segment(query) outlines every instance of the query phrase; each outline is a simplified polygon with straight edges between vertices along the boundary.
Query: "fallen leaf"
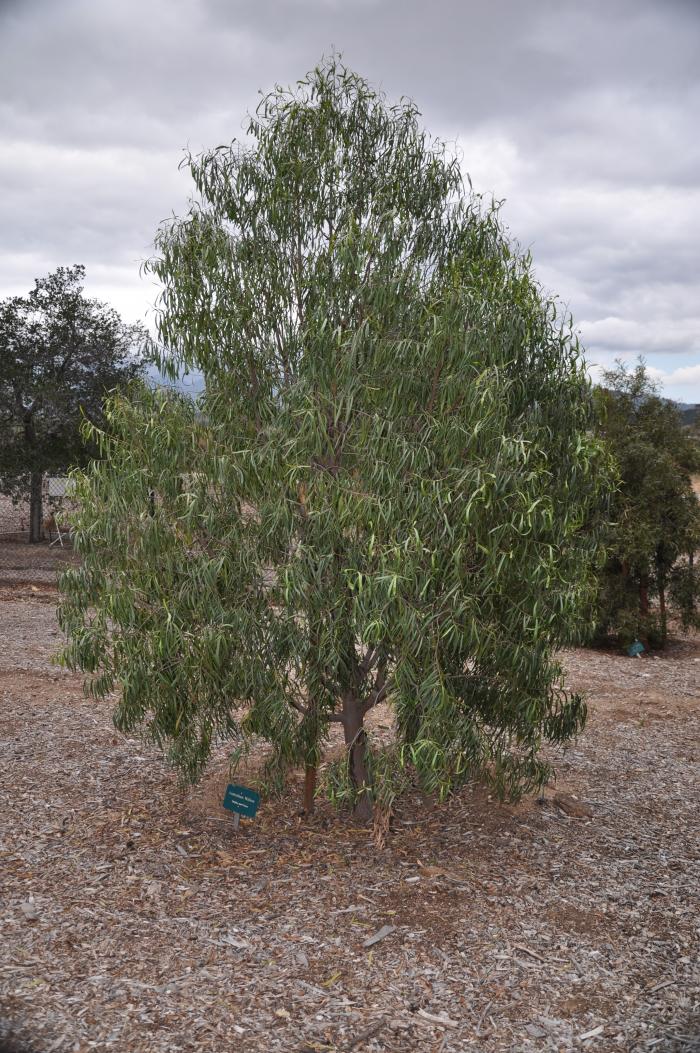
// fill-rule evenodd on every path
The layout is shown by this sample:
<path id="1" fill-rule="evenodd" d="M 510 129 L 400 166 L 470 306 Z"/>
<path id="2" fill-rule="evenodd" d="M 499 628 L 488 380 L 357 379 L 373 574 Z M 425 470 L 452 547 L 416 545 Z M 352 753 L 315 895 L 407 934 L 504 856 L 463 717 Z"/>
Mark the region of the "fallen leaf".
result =
<path id="1" fill-rule="evenodd" d="M 325 981 L 320 986 L 328 988 L 334 984 L 342 974 L 342 971 L 337 971 Z"/>

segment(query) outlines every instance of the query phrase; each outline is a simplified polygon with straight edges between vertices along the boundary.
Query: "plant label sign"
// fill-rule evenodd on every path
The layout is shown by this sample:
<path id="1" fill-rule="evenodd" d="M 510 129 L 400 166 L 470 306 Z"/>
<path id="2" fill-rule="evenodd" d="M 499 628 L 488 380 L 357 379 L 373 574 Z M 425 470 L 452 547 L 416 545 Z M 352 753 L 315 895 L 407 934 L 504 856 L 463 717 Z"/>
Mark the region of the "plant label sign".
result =
<path id="1" fill-rule="evenodd" d="M 628 647 L 628 656 L 633 657 L 639 656 L 639 655 L 644 652 L 644 646 L 640 641 L 636 640 Z"/>
<path id="2" fill-rule="evenodd" d="M 223 805 L 226 809 L 233 812 L 238 816 L 242 816 L 254 819 L 260 802 L 260 795 L 256 791 L 239 785 L 229 784 L 226 790 Z"/>

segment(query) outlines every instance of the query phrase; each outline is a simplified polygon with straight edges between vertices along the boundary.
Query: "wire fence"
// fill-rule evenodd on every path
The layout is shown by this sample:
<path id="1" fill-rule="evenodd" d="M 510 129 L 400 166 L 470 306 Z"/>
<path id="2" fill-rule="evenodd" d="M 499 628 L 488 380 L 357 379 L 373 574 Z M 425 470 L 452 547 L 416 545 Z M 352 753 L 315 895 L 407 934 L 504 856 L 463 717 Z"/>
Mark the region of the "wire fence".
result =
<path id="1" fill-rule="evenodd" d="M 0 492 L 0 586 L 29 584 L 55 587 L 58 572 L 68 564 L 77 562 L 65 516 L 71 505 L 68 478 L 43 475 L 41 482 L 41 500 L 35 487 L 35 514 L 32 518 L 31 486 L 28 479 L 26 493 L 15 493 L 11 496 Z"/>

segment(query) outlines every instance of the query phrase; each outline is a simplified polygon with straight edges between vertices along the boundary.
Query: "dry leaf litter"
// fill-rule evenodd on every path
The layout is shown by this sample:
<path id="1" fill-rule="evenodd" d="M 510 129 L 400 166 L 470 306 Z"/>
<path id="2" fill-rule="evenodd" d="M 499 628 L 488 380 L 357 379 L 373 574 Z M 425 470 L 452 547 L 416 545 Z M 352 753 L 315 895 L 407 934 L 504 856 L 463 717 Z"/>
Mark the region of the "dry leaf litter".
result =
<path id="1" fill-rule="evenodd" d="M 228 775 L 223 751 L 200 788 L 183 793 L 155 750 L 113 730 L 109 706 L 83 697 L 80 679 L 50 664 L 60 638 L 55 616 L 55 594 L 24 588 L 0 591 L 0 692 L 2 696 L 0 1026 L 44 1053 L 100 1051 L 300 1051 L 425 1051 L 431 1053 L 579 1050 L 681 1053 L 700 1049 L 697 891 L 700 877 L 699 709 L 700 649 L 697 638 L 677 639 L 665 657 L 632 659 L 609 653 L 574 651 L 565 656 L 572 684 L 587 691 L 592 714 L 586 732 L 558 761 L 558 779 L 541 800 L 501 807 L 477 786 L 441 805 L 416 793 L 400 802 L 385 848 L 377 849 L 369 832 L 320 804 L 314 818 L 300 819 L 301 778 L 282 801 L 265 801 L 254 822 L 242 821 L 238 834 L 220 804 Z M 390 714 L 378 713 L 375 722 L 386 729 Z"/>

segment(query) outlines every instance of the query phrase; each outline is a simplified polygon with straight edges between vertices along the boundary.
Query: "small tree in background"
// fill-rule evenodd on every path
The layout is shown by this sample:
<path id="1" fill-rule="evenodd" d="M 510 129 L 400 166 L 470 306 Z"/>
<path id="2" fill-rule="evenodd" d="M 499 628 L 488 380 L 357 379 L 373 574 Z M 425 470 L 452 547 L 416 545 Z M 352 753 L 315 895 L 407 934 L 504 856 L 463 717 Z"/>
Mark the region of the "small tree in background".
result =
<path id="1" fill-rule="evenodd" d="M 267 772 L 281 780 L 289 766 L 306 765 L 310 788 L 331 724 L 342 728 L 347 760 L 332 771 L 331 785 L 366 818 L 375 799 L 387 804 L 409 770 L 429 789 L 445 792 L 473 773 L 485 774 L 504 795 L 540 786 L 550 773 L 539 753 L 543 741 L 564 742 L 583 727 L 585 703 L 565 689 L 555 651 L 588 629 L 607 464 L 595 437 L 593 399 L 575 337 L 533 280 L 529 260 L 507 241 L 494 209 L 465 194 L 458 164 L 422 132 L 410 101 L 389 107 L 365 82 L 331 58 L 290 91 L 279 89 L 263 99 L 249 126 L 250 146 L 234 145 L 188 160 L 199 196 L 186 217 L 161 229 L 150 270 L 164 283 L 159 324 L 164 371 L 202 370 L 207 388 L 200 406 L 161 392 L 110 400 L 105 431 L 90 430 L 104 457 L 75 479 L 82 504 L 75 531 L 84 566 L 64 576 L 61 623 L 71 636 L 64 661 L 92 674 L 91 690 L 100 696 L 118 687 L 117 725 L 128 730 L 143 724 L 187 779 L 199 776 L 216 739 L 232 738 L 241 752 L 257 736 L 273 747 Z M 394 709 L 397 742 L 387 751 L 373 749 L 365 724 L 368 712 L 385 701 Z"/>
<path id="2" fill-rule="evenodd" d="M 603 385 L 597 392 L 601 415 L 600 430 L 619 466 L 620 482 L 613 504 L 614 527 L 608 545 L 608 560 L 601 574 L 598 632 L 599 638 L 615 631 L 623 645 L 639 637 L 651 646 L 664 646 L 668 633 L 668 596 L 686 627 L 696 621 L 697 587 L 694 553 L 700 541 L 700 507 L 692 487 L 690 473 L 700 467 L 697 446 L 674 404 L 660 396 L 642 360 L 630 371 L 621 363 L 603 374 Z"/>
<path id="3" fill-rule="evenodd" d="M 125 325 L 112 308 L 83 296 L 84 267 L 59 268 L 46 278 L 36 280 L 34 289 L 25 297 L 12 297 L 0 302 L 0 427 L 3 435 L 0 445 L 0 491 L 18 498 L 30 494 L 30 542 L 43 540 L 42 479 L 45 472 L 63 473 L 73 464 L 84 464 L 95 450 L 86 447 L 80 433 L 81 415 L 100 422 L 104 393 L 135 378 L 143 369 L 134 353 L 146 337 L 140 326 Z"/>

